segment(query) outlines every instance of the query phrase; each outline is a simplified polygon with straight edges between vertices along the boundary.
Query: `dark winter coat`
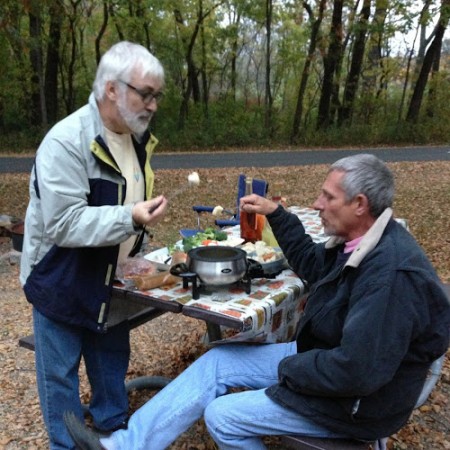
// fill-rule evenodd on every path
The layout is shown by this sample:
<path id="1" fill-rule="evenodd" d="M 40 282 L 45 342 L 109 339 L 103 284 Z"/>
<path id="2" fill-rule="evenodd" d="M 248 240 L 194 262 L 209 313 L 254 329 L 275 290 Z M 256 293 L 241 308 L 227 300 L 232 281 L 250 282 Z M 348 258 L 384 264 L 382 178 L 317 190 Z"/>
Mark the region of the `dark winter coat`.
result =
<path id="1" fill-rule="evenodd" d="M 449 343 L 450 305 L 438 277 L 423 251 L 407 230 L 392 219 L 392 211 L 387 209 L 366 234 L 343 267 L 336 265 L 338 253 L 342 251 L 343 243 L 333 237 L 325 244 L 315 244 L 305 231 L 298 218 L 279 207 L 268 219 L 279 243 L 295 272 L 310 284 L 310 293 L 298 328 L 297 341 L 298 354 L 283 359 L 279 366 L 279 383 L 267 389 L 267 394 L 275 401 L 296 411 L 331 430 L 356 438 L 370 440 L 389 436 L 405 424 L 415 406 L 431 363 L 446 351 Z"/>

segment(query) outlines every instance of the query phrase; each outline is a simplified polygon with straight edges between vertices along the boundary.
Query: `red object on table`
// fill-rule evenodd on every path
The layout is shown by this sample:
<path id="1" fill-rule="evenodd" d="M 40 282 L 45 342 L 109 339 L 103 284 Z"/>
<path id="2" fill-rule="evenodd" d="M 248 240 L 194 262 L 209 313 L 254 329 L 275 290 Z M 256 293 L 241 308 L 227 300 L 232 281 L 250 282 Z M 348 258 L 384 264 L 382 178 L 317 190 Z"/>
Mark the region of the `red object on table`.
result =
<path id="1" fill-rule="evenodd" d="M 240 230 L 241 238 L 246 242 L 250 242 L 254 243 L 262 239 L 262 232 L 264 227 L 265 221 L 265 217 L 261 215 L 255 213 L 251 213 L 241 210 L 240 213 Z M 251 177 L 246 177 L 245 182 L 245 196 L 253 194 L 253 186 L 252 188 L 253 180 Z"/>
<path id="2" fill-rule="evenodd" d="M 246 242 L 250 242 L 254 243 L 258 241 L 262 240 L 262 233 L 264 226 L 265 222 L 265 218 L 263 215 L 241 211 L 240 214 L 240 218 L 241 238 Z"/>

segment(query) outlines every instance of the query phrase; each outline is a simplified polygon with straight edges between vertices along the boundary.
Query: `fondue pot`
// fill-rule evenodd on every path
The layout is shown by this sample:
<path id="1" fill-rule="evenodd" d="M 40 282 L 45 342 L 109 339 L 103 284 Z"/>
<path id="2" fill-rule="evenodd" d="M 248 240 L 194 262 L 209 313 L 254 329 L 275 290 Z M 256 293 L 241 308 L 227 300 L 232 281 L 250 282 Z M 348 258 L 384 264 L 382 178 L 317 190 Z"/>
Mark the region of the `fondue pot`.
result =
<path id="1" fill-rule="evenodd" d="M 187 255 L 186 263 L 177 264 L 171 267 L 170 271 L 173 275 L 185 277 L 197 277 L 204 285 L 217 286 L 230 284 L 238 282 L 244 279 L 248 281 L 254 278 L 275 278 L 284 268 L 284 259 L 263 266 L 251 258 L 247 258 L 247 254 L 244 250 L 235 247 L 215 246 L 207 246 L 203 247 L 198 247 L 190 250 Z"/>
<path id="2" fill-rule="evenodd" d="M 219 246 L 209 246 L 205 247 L 198 247 L 190 250 L 187 255 L 186 263 L 174 265 L 171 269 L 172 275 L 180 275 L 188 273 L 194 274 L 206 285 L 222 285 L 234 283 L 242 279 L 247 272 L 248 264 L 245 251 L 239 248 Z"/>

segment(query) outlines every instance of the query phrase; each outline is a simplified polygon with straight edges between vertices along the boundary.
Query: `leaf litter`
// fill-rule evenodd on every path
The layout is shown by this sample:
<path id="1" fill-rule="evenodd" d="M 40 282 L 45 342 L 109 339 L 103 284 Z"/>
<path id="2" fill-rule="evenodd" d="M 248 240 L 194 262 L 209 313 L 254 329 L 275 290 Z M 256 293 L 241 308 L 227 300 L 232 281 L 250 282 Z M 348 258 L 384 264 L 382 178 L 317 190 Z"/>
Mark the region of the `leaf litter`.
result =
<path id="1" fill-rule="evenodd" d="M 41 450 L 49 447 L 40 411 L 35 380 L 34 353 L 18 346 L 18 339 L 32 333 L 31 308 L 25 299 L 18 281 L 18 259 L 8 255 L 14 255 L 9 237 L 0 237 L 0 386 L 2 397 L 0 408 L 0 450 Z M 237 176 L 241 173 L 268 180 L 270 188 L 276 185 L 289 205 L 311 206 L 319 191 L 328 169 L 328 165 L 292 167 L 258 168 L 194 169 L 200 174 L 201 185 L 184 191 L 172 200 L 168 213 L 162 222 L 152 227 L 148 250 L 174 243 L 180 238 L 178 229 L 197 227 L 197 216 L 190 206 L 196 204 L 213 206 L 220 205 L 227 209 L 236 209 Z M 407 219 L 411 232 L 425 250 L 443 281 L 450 283 L 450 161 L 428 162 L 408 162 L 388 163 L 395 175 L 397 192 L 394 207 L 395 216 Z M 206 331 L 204 322 L 177 314 L 168 313 L 131 331 L 132 352 L 127 379 L 148 375 L 174 377 L 208 349 L 202 342 Z M 450 449 L 450 371 L 449 352 L 443 367 L 440 380 L 425 405 L 415 411 L 405 427 L 389 439 L 388 446 L 389 450 L 421 450 Z M 28 174 L 2 174 L 0 186 L 0 214 L 20 218 L 24 217 L 28 200 Z M 212 450 L 216 448 L 201 419 L 170 446 L 170 450 Z M 183 169 L 155 171 L 155 194 L 168 194 L 184 183 L 190 171 Z M 134 411 L 152 396 L 153 392 L 135 391 L 130 394 L 130 412 Z M 85 403 L 89 398 L 88 382 L 82 365 L 80 372 L 81 379 L 80 396 Z M 274 450 L 283 448 L 275 437 L 265 441 L 269 448 Z M 213 225 L 215 218 L 205 215 L 200 218 L 202 228 Z"/>

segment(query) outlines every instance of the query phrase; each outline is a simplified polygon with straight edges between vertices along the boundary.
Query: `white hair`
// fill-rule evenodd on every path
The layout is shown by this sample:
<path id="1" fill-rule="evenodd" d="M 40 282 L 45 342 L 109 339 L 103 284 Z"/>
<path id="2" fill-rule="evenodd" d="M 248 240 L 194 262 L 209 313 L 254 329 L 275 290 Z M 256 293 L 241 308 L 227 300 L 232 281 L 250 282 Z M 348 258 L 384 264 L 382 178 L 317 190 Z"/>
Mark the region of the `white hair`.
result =
<path id="1" fill-rule="evenodd" d="M 360 193 L 364 194 L 368 199 L 370 212 L 373 217 L 377 217 L 388 207 L 392 206 L 394 195 L 394 177 L 392 173 L 382 160 L 371 154 L 359 154 L 343 158 L 337 161 L 331 166 L 330 171 L 338 170 L 345 173 L 341 183 L 345 193 L 347 201 L 351 200 Z"/>
<path id="2" fill-rule="evenodd" d="M 100 101 L 104 97 L 106 84 L 109 81 L 121 80 L 126 82 L 130 81 L 132 73 L 136 70 L 141 71 L 141 76 L 144 77 L 150 75 L 156 78 L 164 85 L 164 70 L 159 60 L 149 52 L 146 48 L 141 45 L 126 41 L 122 41 L 112 46 L 101 58 L 93 85 L 93 90 L 96 100 Z"/>

